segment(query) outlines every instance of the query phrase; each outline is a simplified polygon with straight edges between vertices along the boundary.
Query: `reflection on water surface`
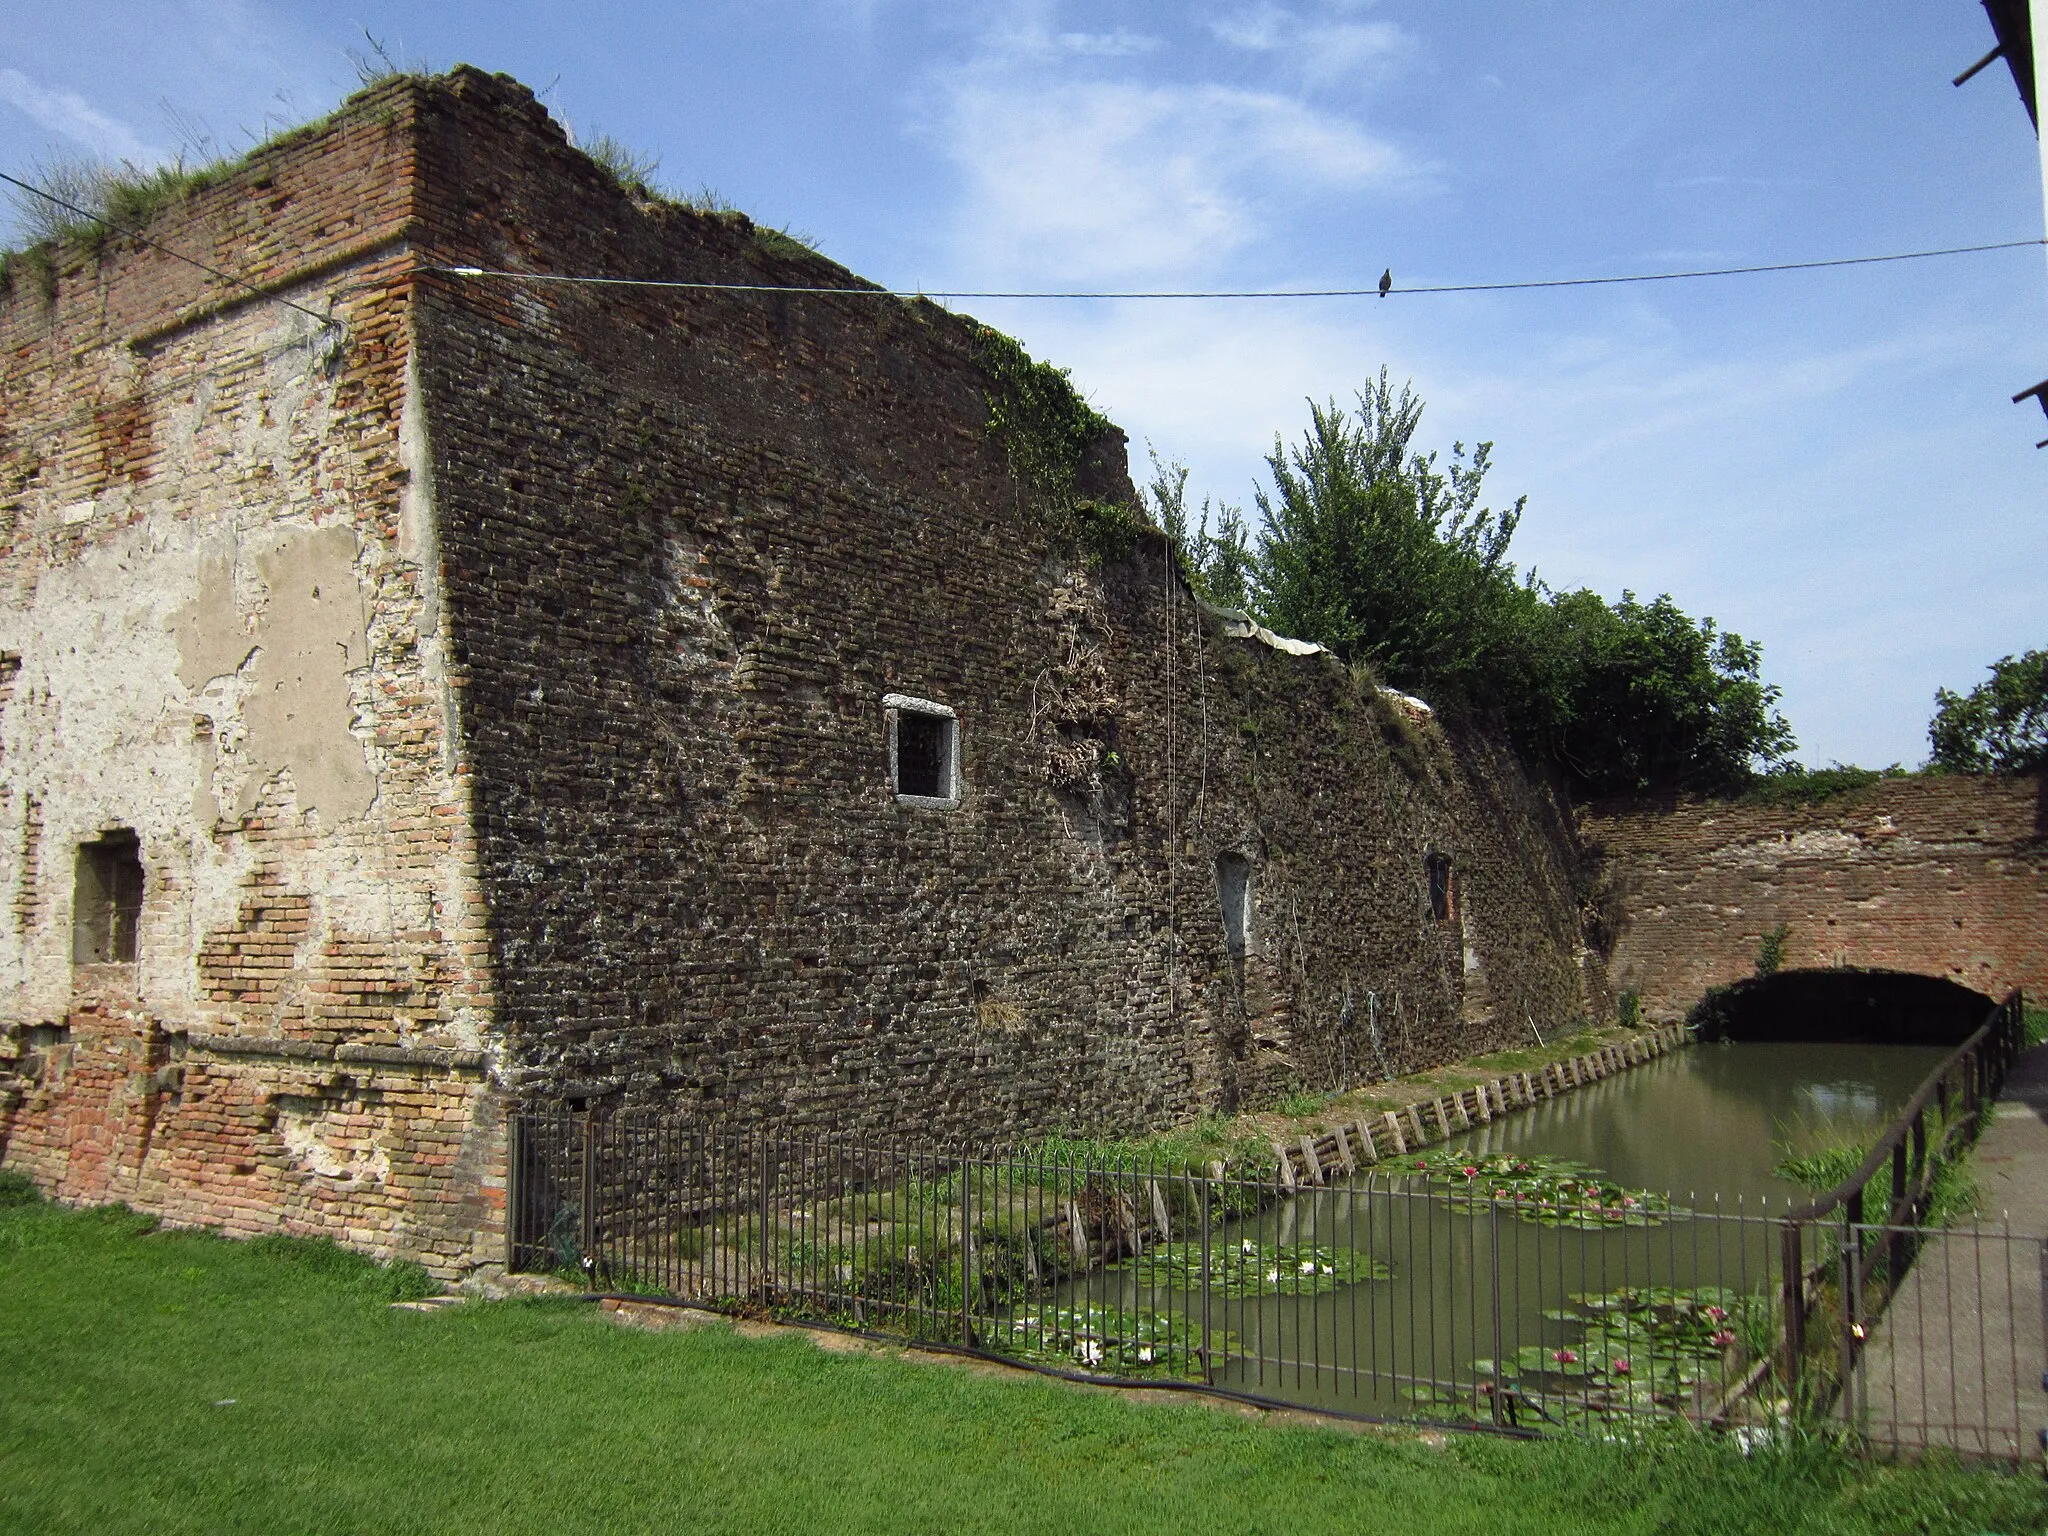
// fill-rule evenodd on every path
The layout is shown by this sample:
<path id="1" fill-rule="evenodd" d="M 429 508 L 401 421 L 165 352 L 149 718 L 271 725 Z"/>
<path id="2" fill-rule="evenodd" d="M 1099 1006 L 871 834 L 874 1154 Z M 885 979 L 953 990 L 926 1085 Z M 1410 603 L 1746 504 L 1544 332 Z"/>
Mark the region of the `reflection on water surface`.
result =
<path id="1" fill-rule="evenodd" d="M 1823 1044 L 1698 1045 L 1520 1112 L 1452 1141 L 1482 1152 L 1542 1153 L 1575 1159 L 1602 1169 L 1620 1183 L 1701 1199 L 1785 1201 L 1809 1193 L 1773 1174 L 1782 1143 L 1804 1145 L 1816 1135 L 1870 1140 L 1947 1053 L 1941 1048 Z"/>

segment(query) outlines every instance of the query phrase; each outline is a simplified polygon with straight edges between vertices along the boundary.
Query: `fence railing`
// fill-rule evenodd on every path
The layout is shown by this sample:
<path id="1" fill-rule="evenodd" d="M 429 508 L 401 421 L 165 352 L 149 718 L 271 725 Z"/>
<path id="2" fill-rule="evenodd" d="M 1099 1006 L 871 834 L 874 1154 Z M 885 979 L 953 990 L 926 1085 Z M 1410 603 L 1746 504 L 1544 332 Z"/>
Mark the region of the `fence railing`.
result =
<path id="1" fill-rule="evenodd" d="M 1933 1070 L 1877 1140 L 1859 1169 L 1841 1184 L 1787 1214 L 1781 1226 L 1780 1279 L 1786 1328 L 1781 1367 L 1792 1392 L 1824 1399 L 1851 1380 L 1874 1318 L 1906 1281 L 1920 1248 L 1932 1233 L 1921 1226 L 1943 1173 L 1977 1136 L 2025 1040 L 2024 998 L 2016 989 L 1992 1008 L 1981 1026 Z M 1832 1324 L 1833 1346 L 1807 1338 L 1811 1322 L 1824 1312 Z M 1818 1344 L 1825 1362 L 1839 1367 L 1806 1380 Z"/>
<path id="2" fill-rule="evenodd" d="M 1366 1416 L 1421 1418 L 1527 1431 L 1666 1417 L 1766 1431 L 1797 1411 L 1834 1413 L 1873 1434 L 1951 1424 L 1962 1411 L 1890 1355 L 1846 1361 L 1846 1388 L 1818 1406 L 1786 1352 L 1788 1314 L 1779 1263 L 1783 1217 L 1753 1208 L 1693 1208 L 1497 1154 L 1467 1167 L 1440 1151 L 1422 1172 L 1377 1170 L 1317 1187 L 1289 1186 L 1273 1174 L 1129 1159 L 967 1155 L 659 1118 L 521 1115 L 513 1124 L 512 1267 L 566 1274 L 594 1291 L 878 1332 L 1099 1379 L 1179 1385 Z M 2010 1391 L 1986 1389 L 1985 1400 L 2021 1402 L 2020 1378 L 2041 1369 L 2038 1333 L 2007 1327 L 2001 1299 L 1979 1285 L 1978 1327 L 2006 1334 Z M 1950 1263 L 1959 1300 L 1969 1273 L 2013 1275 L 2022 1239 L 1961 1233 L 1953 1239 L 1990 1266 Z M 2004 1410 L 1967 1425 L 1971 1444 L 2003 1444 Z M 1857 1227 L 1841 1251 L 1859 1252 L 1896 1234 Z M 1982 1354 L 1981 1340 L 1960 1328 L 1943 1348 Z"/>

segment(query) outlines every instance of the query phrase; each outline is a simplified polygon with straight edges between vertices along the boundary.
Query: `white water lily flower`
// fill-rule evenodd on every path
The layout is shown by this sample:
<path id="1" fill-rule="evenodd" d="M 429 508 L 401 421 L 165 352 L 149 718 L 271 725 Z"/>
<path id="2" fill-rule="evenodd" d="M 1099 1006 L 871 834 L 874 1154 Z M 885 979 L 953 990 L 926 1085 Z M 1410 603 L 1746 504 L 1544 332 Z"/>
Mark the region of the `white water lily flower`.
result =
<path id="1" fill-rule="evenodd" d="M 1299 1269 L 1301 1273 L 1311 1275 L 1316 1273 L 1317 1267 L 1316 1262 L 1312 1259 L 1300 1261 Z"/>
<path id="2" fill-rule="evenodd" d="M 1266 1280 L 1270 1283 L 1276 1283 L 1280 1277 L 1277 1267 L 1266 1271 Z"/>
<path id="3" fill-rule="evenodd" d="M 1257 1253 L 1257 1246 L 1256 1242 L 1250 1239 L 1244 1239 L 1241 1244 L 1241 1252 L 1248 1255 Z"/>
<path id="4" fill-rule="evenodd" d="M 1154 1350 L 1149 1347 L 1141 1347 L 1138 1352 L 1138 1360 L 1142 1363 L 1152 1363 L 1154 1359 Z"/>

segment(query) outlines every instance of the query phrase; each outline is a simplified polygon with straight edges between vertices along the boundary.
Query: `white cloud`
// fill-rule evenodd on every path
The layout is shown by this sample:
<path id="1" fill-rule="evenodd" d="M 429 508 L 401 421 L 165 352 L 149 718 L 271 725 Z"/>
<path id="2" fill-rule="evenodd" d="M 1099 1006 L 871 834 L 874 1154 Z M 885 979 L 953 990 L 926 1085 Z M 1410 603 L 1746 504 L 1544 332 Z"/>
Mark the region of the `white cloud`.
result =
<path id="1" fill-rule="evenodd" d="M 1292 13 L 1272 4 L 1263 4 L 1210 20 L 1209 26 L 1212 33 L 1227 45 L 1247 50 L 1264 52 L 1277 50 L 1295 21 Z"/>
<path id="2" fill-rule="evenodd" d="M 980 273 L 1029 273 L 1034 281 L 1100 280 L 1209 270 L 1262 235 L 1261 201 L 1306 191 L 1357 191 L 1396 184 L 1413 174 L 1400 152 L 1346 120 L 1279 94 L 1208 85 L 1147 85 L 1125 82 L 1072 82 L 1043 87 L 966 78 L 955 81 L 949 101 L 948 150 L 967 175 L 968 196 L 958 229 L 963 259 Z"/>
<path id="3" fill-rule="evenodd" d="M 1209 21 L 1209 31 L 1225 44 L 1244 51 L 1272 55 L 1284 61 L 1310 87 L 1326 86 L 1370 71 L 1380 70 L 1412 52 L 1409 36 L 1392 22 L 1332 22 L 1310 19 L 1271 3 L 1261 3 Z"/>
<path id="4" fill-rule="evenodd" d="M 46 128 L 103 157 L 145 166 L 163 158 L 162 152 L 145 142 L 132 128 L 120 120 L 98 110 L 81 95 L 42 87 L 16 69 L 0 69 L 0 98 Z"/>
<path id="5" fill-rule="evenodd" d="M 1055 40 L 1059 47 L 1067 53 L 1087 57 L 1124 57 L 1157 51 L 1162 47 L 1161 40 L 1152 36 L 1132 33 L 1122 28 L 1113 33 L 1101 34 L 1074 32 L 1058 34 Z"/>

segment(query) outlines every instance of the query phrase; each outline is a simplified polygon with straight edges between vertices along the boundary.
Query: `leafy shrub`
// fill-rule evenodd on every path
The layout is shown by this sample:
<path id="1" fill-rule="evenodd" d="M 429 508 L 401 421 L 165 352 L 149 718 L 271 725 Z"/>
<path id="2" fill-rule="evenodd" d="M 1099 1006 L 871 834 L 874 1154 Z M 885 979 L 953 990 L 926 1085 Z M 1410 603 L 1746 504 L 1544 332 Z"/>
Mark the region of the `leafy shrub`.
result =
<path id="1" fill-rule="evenodd" d="M 1822 769 L 1808 769 L 1796 764 L 1786 764 L 1758 777 L 1737 798 L 1745 804 L 1791 807 L 1813 805 L 1892 778 L 1906 776 L 1907 771 L 1896 764 L 1881 770 L 1866 769 L 1837 763 Z"/>
<path id="2" fill-rule="evenodd" d="M 1963 696 L 1938 688 L 1935 713 L 1929 728 L 1932 755 L 1931 766 L 1941 771 L 2023 773 L 2048 768 L 2048 650 L 2031 650 L 2017 657 L 2007 656 L 1990 665 L 1990 678 Z"/>
<path id="3" fill-rule="evenodd" d="M 1759 977 L 1767 977 L 1776 974 L 1783 966 L 1791 930 L 1789 924 L 1781 923 L 1763 935 L 1755 957 L 1755 974 Z"/>

